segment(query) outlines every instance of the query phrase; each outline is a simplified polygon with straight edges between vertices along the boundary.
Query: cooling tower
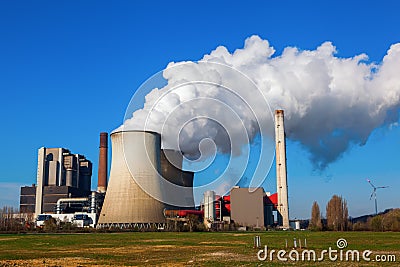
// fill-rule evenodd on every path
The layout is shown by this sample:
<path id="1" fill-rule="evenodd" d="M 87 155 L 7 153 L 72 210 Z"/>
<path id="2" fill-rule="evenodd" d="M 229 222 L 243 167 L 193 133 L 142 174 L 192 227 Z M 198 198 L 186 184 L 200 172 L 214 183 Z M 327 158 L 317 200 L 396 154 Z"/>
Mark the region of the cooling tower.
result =
<path id="1" fill-rule="evenodd" d="M 182 165 L 183 159 L 182 154 L 178 151 L 170 149 L 163 149 L 161 152 L 160 157 L 161 169 L 163 177 L 172 183 L 176 184 L 177 185 L 182 185 Z"/>
<path id="2" fill-rule="evenodd" d="M 132 131 L 125 131 L 123 132 L 116 132 L 111 134 L 112 154 L 112 161 L 108 186 L 100 216 L 98 226 L 100 228 L 116 227 L 120 228 L 127 227 L 145 227 L 151 225 L 161 224 L 165 222 L 163 212 L 165 205 L 146 193 L 136 181 L 143 183 L 147 186 L 151 187 L 153 192 L 160 194 L 163 192 L 157 175 L 160 170 L 160 135 L 152 132 Z"/>
<path id="3" fill-rule="evenodd" d="M 289 222 L 288 199 L 287 174 L 286 163 L 286 148 L 285 141 L 284 118 L 284 110 L 275 110 L 275 128 L 276 150 L 276 164 L 277 186 L 277 192 L 278 198 L 277 209 L 278 225 L 282 226 L 282 228 L 289 228 Z"/>
<path id="4" fill-rule="evenodd" d="M 179 186 L 188 187 L 192 188 L 193 184 L 193 180 L 194 176 L 192 172 L 184 171 L 182 170 L 182 166 L 183 156 L 181 152 L 176 150 L 168 149 L 163 149 L 161 155 L 161 169 L 163 178 L 172 183 Z M 183 201 L 185 204 L 184 208 L 190 208 L 190 207 L 194 208 L 194 199 L 193 194 L 188 194 Z M 170 205 L 166 208 L 171 209 L 179 208 L 180 207 Z"/>
<path id="5" fill-rule="evenodd" d="M 105 132 L 101 132 L 100 135 L 99 157 L 98 176 L 98 192 L 102 193 L 106 192 L 107 188 L 107 167 L 108 161 L 107 163 L 108 145 L 108 134 Z"/>

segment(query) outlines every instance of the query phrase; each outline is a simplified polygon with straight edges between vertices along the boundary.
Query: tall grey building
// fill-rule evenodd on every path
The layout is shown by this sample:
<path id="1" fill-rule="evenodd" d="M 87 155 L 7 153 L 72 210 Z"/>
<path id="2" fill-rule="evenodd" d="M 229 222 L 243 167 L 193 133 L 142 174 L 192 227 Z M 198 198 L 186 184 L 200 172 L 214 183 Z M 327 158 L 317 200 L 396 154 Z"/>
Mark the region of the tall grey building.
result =
<path id="1" fill-rule="evenodd" d="M 76 154 L 72 154 L 68 149 L 60 148 L 49 148 L 41 147 L 38 152 L 38 158 L 37 181 L 36 190 L 35 213 L 37 215 L 44 212 L 53 212 L 54 207 L 59 198 L 87 196 L 90 192 L 91 186 L 92 163 L 82 155 Z"/>

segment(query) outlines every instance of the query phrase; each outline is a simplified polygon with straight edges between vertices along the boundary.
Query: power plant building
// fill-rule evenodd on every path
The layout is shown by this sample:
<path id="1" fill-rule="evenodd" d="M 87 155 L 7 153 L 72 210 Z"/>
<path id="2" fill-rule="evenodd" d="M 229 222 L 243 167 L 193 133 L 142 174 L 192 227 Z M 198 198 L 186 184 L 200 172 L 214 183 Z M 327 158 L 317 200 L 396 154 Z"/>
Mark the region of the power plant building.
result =
<path id="1" fill-rule="evenodd" d="M 49 148 L 41 147 L 38 152 L 37 185 L 27 186 L 21 188 L 20 205 L 20 209 L 22 213 L 28 213 L 33 212 L 37 215 L 43 213 L 54 213 L 57 200 L 61 198 L 86 196 L 90 194 L 92 169 L 92 163 L 82 155 L 76 154 L 71 154 L 69 150 L 62 148 Z"/>
<path id="2" fill-rule="evenodd" d="M 268 205 L 266 205 L 265 200 L 266 195 L 263 188 L 232 188 L 230 195 L 230 202 L 231 220 L 232 220 L 242 226 L 251 227 L 255 227 L 262 228 L 272 224 L 272 208 Z"/>

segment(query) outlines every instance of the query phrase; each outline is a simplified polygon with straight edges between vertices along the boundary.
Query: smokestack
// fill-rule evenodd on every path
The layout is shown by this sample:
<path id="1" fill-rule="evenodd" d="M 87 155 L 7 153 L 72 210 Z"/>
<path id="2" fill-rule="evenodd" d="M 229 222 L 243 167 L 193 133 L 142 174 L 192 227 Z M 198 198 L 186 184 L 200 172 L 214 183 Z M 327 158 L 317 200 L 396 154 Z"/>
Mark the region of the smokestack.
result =
<path id="1" fill-rule="evenodd" d="M 98 187 L 97 191 L 101 193 L 105 193 L 107 189 L 107 164 L 108 144 L 108 133 L 104 132 L 103 131 L 100 135 L 99 157 L 98 176 Z"/>
<path id="2" fill-rule="evenodd" d="M 277 208 L 278 212 L 278 225 L 282 226 L 282 228 L 289 228 L 289 222 L 288 199 L 287 174 L 286 163 L 286 148 L 285 141 L 284 118 L 284 110 L 275 110 L 275 129 L 276 151 L 276 164 L 277 186 L 278 204 Z"/>

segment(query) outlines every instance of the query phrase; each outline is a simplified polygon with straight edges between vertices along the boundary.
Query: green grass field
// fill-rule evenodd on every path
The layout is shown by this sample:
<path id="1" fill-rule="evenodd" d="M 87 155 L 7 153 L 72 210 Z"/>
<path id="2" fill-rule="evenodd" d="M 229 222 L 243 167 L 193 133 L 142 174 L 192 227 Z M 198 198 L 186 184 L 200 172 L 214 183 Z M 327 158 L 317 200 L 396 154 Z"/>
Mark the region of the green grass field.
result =
<path id="1" fill-rule="evenodd" d="M 24 234 L 0 235 L 0 266 L 140 266 L 144 265 L 153 266 L 292 266 L 400 266 L 400 233 L 387 232 L 383 233 L 367 232 L 318 232 L 300 231 L 280 232 L 197 232 L 193 233 L 155 232 L 105 233 L 71 234 Z M 288 253 L 293 245 L 293 238 L 300 239 L 304 247 L 304 239 L 307 239 L 307 249 L 316 251 L 318 257 L 321 250 L 330 248 L 337 249 L 336 242 L 338 238 L 346 238 L 348 245 L 343 251 L 350 250 L 372 250 L 371 260 L 378 254 L 396 256 L 396 262 L 377 263 L 376 261 L 367 262 L 362 260 L 360 262 L 332 261 L 326 256 L 324 261 L 318 262 L 296 262 L 292 261 L 282 262 L 278 260 L 274 254 L 274 261 L 259 261 L 256 254 L 259 250 L 253 248 L 253 237 L 260 234 L 262 246 L 267 245 L 269 250 L 273 249 L 277 250 L 285 248 L 285 240 L 288 240 Z M 297 251 L 302 253 L 303 248 Z"/>

